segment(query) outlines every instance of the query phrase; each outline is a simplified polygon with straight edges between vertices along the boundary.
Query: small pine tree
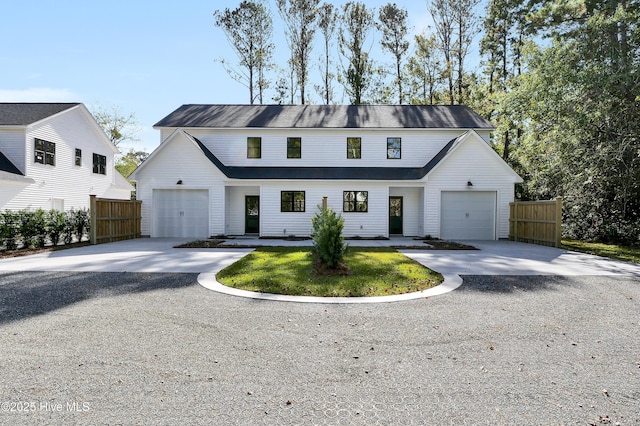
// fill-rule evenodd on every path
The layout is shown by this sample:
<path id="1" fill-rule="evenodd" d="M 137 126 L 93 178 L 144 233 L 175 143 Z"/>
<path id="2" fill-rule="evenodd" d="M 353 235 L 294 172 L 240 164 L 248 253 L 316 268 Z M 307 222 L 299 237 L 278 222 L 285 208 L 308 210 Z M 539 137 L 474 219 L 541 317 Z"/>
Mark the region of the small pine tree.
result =
<path id="1" fill-rule="evenodd" d="M 324 209 L 319 207 L 320 211 L 314 215 L 312 219 L 314 254 L 321 263 L 332 269 L 337 269 L 343 261 L 347 246 L 342 235 L 344 224 L 344 219 L 330 208 Z"/>

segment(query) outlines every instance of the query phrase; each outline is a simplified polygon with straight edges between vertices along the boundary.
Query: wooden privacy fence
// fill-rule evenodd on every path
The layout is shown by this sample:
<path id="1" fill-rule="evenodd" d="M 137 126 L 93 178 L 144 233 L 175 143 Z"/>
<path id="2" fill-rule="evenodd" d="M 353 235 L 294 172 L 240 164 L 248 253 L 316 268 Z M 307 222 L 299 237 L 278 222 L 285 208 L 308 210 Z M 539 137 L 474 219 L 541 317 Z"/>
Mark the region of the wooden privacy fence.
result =
<path id="1" fill-rule="evenodd" d="M 554 200 L 546 201 L 537 201 L 527 202 L 517 201 L 510 203 L 510 217 L 509 240 L 559 247 L 561 243 L 562 203 L 562 198 L 559 197 Z"/>
<path id="2" fill-rule="evenodd" d="M 96 244 L 138 238 L 141 236 L 141 209 L 142 201 L 134 200 L 124 200 L 104 199 L 98 198 L 94 195 L 90 195 L 90 240 L 91 244 Z"/>

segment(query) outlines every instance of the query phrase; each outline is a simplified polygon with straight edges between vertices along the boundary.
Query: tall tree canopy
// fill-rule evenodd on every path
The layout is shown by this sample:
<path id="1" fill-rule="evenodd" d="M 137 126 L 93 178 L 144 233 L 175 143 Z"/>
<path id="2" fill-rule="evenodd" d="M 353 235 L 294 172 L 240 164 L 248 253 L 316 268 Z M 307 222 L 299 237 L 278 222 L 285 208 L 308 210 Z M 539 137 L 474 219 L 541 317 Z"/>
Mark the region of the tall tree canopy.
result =
<path id="1" fill-rule="evenodd" d="M 505 109 L 510 111 L 514 124 L 525 130 L 524 140 L 515 146 L 513 161 L 525 177 L 524 195 L 534 198 L 565 196 L 565 234 L 578 238 L 630 242 L 637 242 L 640 233 L 640 56 L 639 5 L 637 1 L 607 0 L 582 3 L 559 1 L 538 1 L 530 12 L 530 21 L 542 33 L 551 35 L 552 41 L 548 47 L 529 46 L 526 59 L 527 70 L 518 77 L 516 86 L 504 99 Z"/>
<path id="2" fill-rule="evenodd" d="M 300 100 L 301 104 L 306 104 L 305 91 L 308 78 L 309 58 L 316 27 L 315 22 L 320 0 L 277 0 L 276 3 L 282 17 L 286 25 L 287 36 L 289 47 L 291 51 L 291 65 L 295 73 L 300 92 Z"/>
<path id="3" fill-rule="evenodd" d="M 373 12 L 367 8 L 365 4 L 360 2 L 349 2 L 344 5 L 340 30 L 340 51 L 347 62 L 341 79 L 352 104 L 363 104 L 366 91 L 370 86 L 373 75 L 373 64 L 365 45 L 369 33 L 374 27 Z"/>
<path id="4" fill-rule="evenodd" d="M 132 142 L 138 141 L 138 133 L 142 130 L 134 113 L 122 113 L 118 106 L 104 107 L 99 105 L 92 108 L 92 114 L 99 125 L 113 144 L 117 147 L 123 142 L 129 141 Z"/>
<path id="5" fill-rule="evenodd" d="M 407 39 L 408 27 L 407 21 L 408 17 L 407 10 L 400 8 L 394 3 L 389 3 L 380 9 L 378 18 L 379 22 L 378 26 L 382 33 L 381 44 L 384 49 L 391 53 L 395 61 L 395 84 L 397 88 L 398 96 L 398 104 L 404 104 L 403 79 L 403 72 L 402 61 L 409 48 L 409 43 Z"/>
<path id="6" fill-rule="evenodd" d="M 331 52 L 332 42 L 337 25 L 338 15 L 336 8 L 331 3 L 325 3 L 318 9 L 318 26 L 322 36 L 324 50 L 320 65 L 320 69 L 322 81 L 322 85 L 316 85 L 316 90 L 320 95 L 326 105 L 328 105 L 332 102 L 334 94 L 332 83 L 335 76 L 331 71 Z"/>
<path id="7" fill-rule="evenodd" d="M 228 74 L 235 80 L 246 86 L 249 90 L 249 100 L 252 105 L 257 99 L 262 105 L 264 92 L 269 84 L 266 72 L 270 68 L 273 54 L 272 34 L 273 30 L 271 15 L 265 5 L 259 1 L 251 1 L 243 0 L 236 9 L 219 10 L 214 13 L 215 25 L 223 30 L 229 43 L 237 55 L 239 62 L 239 68 L 232 67 L 224 57 L 220 60 Z"/>

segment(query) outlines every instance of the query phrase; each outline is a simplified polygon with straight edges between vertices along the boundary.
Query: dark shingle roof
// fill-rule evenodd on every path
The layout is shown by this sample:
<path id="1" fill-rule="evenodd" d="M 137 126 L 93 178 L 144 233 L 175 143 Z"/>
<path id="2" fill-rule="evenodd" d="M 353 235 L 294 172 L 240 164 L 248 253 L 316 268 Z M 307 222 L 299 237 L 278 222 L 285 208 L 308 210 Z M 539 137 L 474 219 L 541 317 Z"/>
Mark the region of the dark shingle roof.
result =
<path id="1" fill-rule="evenodd" d="M 79 103 L 0 103 L 0 125 L 13 126 L 26 126 L 73 107 L 79 105 Z"/>
<path id="2" fill-rule="evenodd" d="M 23 175 L 23 173 L 4 155 L 0 150 L 0 171 L 2 171 L 10 173 L 19 175 Z"/>
<path id="3" fill-rule="evenodd" d="M 248 167 L 228 166 L 224 164 L 196 137 L 189 135 L 197 144 L 208 159 L 228 178 L 239 179 L 293 179 L 342 180 L 418 180 L 425 176 L 443 159 L 452 148 L 459 137 L 452 139 L 426 164 L 422 167 Z"/>
<path id="4" fill-rule="evenodd" d="M 354 105 L 347 106 L 325 105 L 204 105 L 189 104 L 183 105 L 157 123 L 154 127 L 211 128 L 462 128 L 466 129 L 493 128 L 492 124 L 467 107 L 460 105 Z"/>

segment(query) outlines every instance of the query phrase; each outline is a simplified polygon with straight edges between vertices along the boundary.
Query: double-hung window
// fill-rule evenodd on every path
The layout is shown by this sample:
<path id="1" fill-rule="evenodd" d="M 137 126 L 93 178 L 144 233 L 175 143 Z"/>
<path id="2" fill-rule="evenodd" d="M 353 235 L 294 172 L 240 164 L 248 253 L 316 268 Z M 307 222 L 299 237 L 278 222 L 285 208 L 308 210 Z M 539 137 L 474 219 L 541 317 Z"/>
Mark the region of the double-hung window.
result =
<path id="1" fill-rule="evenodd" d="M 34 156 L 34 162 L 47 165 L 55 166 L 55 143 L 36 138 L 35 137 Z"/>
<path id="2" fill-rule="evenodd" d="M 343 212 L 368 212 L 368 191 L 343 191 Z"/>
<path id="3" fill-rule="evenodd" d="M 106 175 L 106 156 L 94 153 L 93 156 L 93 173 L 99 174 Z"/>
<path id="4" fill-rule="evenodd" d="M 287 137 L 287 158 L 301 158 L 301 137 Z"/>
<path id="5" fill-rule="evenodd" d="M 254 158 L 258 159 L 261 158 L 261 137 L 247 137 L 247 158 Z"/>
<path id="6" fill-rule="evenodd" d="M 387 159 L 401 159 L 401 138 L 397 137 L 391 137 L 387 139 Z"/>
<path id="7" fill-rule="evenodd" d="M 281 212 L 305 212 L 305 191 L 281 191 Z"/>
<path id="8" fill-rule="evenodd" d="M 347 137 L 347 159 L 361 159 L 361 137 Z"/>
<path id="9" fill-rule="evenodd" d="M 82 160 L 82 150 L 77 148 L 75 150 L 75 165 L 77 166 L 81 166 Z"/>

